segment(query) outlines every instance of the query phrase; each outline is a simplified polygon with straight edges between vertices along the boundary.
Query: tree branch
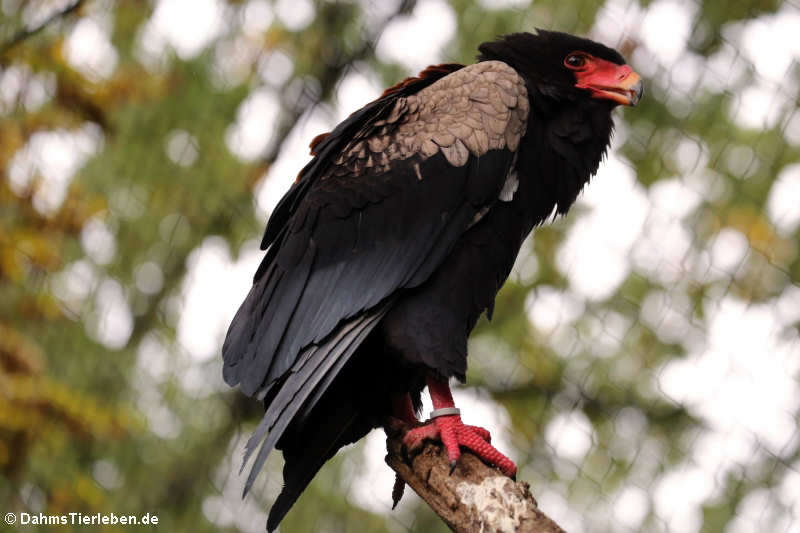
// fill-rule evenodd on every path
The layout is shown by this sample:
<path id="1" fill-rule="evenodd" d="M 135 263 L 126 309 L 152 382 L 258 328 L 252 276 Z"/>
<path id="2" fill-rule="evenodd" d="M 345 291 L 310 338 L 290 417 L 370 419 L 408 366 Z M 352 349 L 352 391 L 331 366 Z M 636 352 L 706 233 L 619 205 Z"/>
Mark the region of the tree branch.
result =
<path id="1" fill-rule="evenodd" d="M 464 451 L 452 475 L 446 453 L 440 443 L 426 442 L 422 451 L 410 459 L 405 458 L 402 449 L 402 435 L 389 430 L 387 440 L 387 451 L 386 462 L 397 474 L 398 478 L 410 486 L 455 533 L 471 533 L 475 532 L 496 533 L 565 533 L 563 529 L 538 509 L 537 503 L 531 494 L 527 483 L 513 481 L 494 468 L 488 466 L 470 452 Z M 394 496 L 399 500 L 400 493 Z"/>
<path id="2" fill-rule="evenodd" d="M 77 0 L 61 10 L 54 13 L 47 18 L 38 25 L 32 28 L 26 28 L 18 32 L 13 36 L 7 42 L 0 44 L 0 55 L 4 54 L 23 41 L 37 34 L 54 22 L 65 17 L 78 9 L 86 0 Z"/>

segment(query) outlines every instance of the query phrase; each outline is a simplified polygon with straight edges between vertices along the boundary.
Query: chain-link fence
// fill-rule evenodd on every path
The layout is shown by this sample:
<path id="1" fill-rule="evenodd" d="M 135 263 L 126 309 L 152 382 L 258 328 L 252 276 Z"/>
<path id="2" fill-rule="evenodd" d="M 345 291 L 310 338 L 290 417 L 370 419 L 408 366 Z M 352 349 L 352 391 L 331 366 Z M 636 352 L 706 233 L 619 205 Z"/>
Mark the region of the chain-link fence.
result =
<path id="1" fill-rule="evenodd" d="M 619 49 L 646 81 L 646 95 L 639 107 L 617 110 L 613 148 L 569 215 L 537 229 L 526 243 L 509 280 L 498 298 L 492 323 L 482 320 L 471 338 L 468 384 L 455 392 L 466 421 L 490 428 L 497 448 L 510 453 L 543 509 L 569 532 L 800 531 L 800 254 L 800 38 L 800 8 L 796 2 L 630 1 L 534 3 L 516 0 L 413 0 L 335 2 L 319 0 L 1 1 L 0 6 L 0 423 L 0 511 L 30 522 L 3 523 L 5 530 L 51 530 L 43 518 L 71 513 L 155 514 L 166 531 L 263 531 L 268 507 L 280 489 L 280 453 L 274 453 L 248 499 L 240 500 L 244 478 L 238 474 L 244 442 L 262 413 L 257 404 L 223 385 L 219 352 L 225 329 L 247 289 L 261 256 L 257 245 L 267 215 L 307 160 L 307 143 L 398 80 L 433 62 L 473 60 L 478 44 L 500 34 L 543 27 L 586 35 Z M 281 531 L 446 531 L 441 521 L 410 492 L 393 512 L 383 433 L 377 430 L 327 464 L 282 524 Z"/>

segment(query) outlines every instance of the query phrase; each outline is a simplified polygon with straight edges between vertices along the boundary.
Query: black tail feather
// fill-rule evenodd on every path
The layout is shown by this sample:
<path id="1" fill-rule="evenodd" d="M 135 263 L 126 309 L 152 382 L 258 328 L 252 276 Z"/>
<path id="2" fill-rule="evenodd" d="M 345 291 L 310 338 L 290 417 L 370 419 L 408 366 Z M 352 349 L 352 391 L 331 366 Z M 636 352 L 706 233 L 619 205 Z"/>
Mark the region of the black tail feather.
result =
<path id="1" fill-rule="evenodd" d="M 327 417 L 315 416 L 310 424 L 306 424 L 300 432 L 293 436 L 289 443 L 282 443 L 285 463 L 283 471 L 284 485 L 281 492 L 270 509 L 267 524 L 267 531 L 273 532 L 326 461 L 334 456 L 339 448 L 359 438 L 369 430 L 368 426 L 359 433 L 358 428 L 364 424 L 357 424 L 359 416 L 354 405 L 352 409 L 334 411 L 325 409 Z"/>

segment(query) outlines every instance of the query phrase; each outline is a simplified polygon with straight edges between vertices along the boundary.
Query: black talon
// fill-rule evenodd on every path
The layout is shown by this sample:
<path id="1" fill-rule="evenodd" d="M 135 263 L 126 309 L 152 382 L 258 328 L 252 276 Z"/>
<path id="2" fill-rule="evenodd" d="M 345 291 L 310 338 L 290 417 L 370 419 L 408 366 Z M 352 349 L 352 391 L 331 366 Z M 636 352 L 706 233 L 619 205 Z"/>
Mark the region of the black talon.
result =
<path id="1" fill-rule="evenodd" d="M 392 510 L 394 510 L 402 498 L 404 493 L 405 483 L 403 479 L 397 473 L 396 475 L 394 486 L 392 492 L 392 499 L 393 501 Z"/>
<path id="2" fill-rule="evenodd" d="M 449 475 L 451 475 L 453 474 L 455 470 L 457 465 L 457 461 L 456 460 L 452 460 L 451 462 L 450 460 L 450 468 Z"/>

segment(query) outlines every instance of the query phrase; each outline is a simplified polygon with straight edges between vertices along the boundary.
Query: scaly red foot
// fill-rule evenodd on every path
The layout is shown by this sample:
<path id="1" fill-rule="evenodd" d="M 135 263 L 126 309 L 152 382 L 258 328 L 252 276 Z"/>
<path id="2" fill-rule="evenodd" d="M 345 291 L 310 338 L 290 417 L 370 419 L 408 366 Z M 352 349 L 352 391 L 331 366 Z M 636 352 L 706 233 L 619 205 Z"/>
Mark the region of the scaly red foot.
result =
<path id="1" fill-rule="evenodd" d="M 517 468 L 513 462 L 490 444 L 491 436 L 486 429 L 476 426 L 467 425 L 463 423 L 460 416 L 455 414 L 439 416 L 422 426 L 409 430 L 404 437 L 403 441 L 407 448 L 412 451 L 420 448 L 426 439 L 433 440 L 441 440 L 447 451 L 453 469 L 461 455 L 460 446 L 467 448 L 488 464 L 496 465 L 507 475 L 511 477 L 515 475 Z M 454 406 L 449 388 L 446 383 L 429 377 L 428 385 L 435 409 L 447 408 Z"/>
<path id="2" fill-rule="evenodd" d="M 425 440 L 439 440 L 445 445 L 452 468 L 461 456 L 460 446 L 464 446 L 488 464 L 497 466 L 507 475 L 512 477 L 516 474 L 517 468 L 513 462 L 490 444 L 491 438 L 489 433 L 485 428 L 463 424 L 459 415 L 449 415 L 436 418 L 428 424 L 409 430 L 402 441 L 412 451 L 421 448 Z"/>

